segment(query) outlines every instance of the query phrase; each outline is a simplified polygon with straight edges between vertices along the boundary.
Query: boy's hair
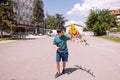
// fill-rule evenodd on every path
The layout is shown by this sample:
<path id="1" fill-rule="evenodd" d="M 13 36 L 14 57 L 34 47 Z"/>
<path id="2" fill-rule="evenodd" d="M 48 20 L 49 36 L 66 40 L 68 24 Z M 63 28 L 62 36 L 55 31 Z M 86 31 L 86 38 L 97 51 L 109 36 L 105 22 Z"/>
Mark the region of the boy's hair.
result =
<path id="1" fill-rule="evenodd" d="M 57 28 L 57 33 L 61 33 L 63 29 L 61 28 Z"/>

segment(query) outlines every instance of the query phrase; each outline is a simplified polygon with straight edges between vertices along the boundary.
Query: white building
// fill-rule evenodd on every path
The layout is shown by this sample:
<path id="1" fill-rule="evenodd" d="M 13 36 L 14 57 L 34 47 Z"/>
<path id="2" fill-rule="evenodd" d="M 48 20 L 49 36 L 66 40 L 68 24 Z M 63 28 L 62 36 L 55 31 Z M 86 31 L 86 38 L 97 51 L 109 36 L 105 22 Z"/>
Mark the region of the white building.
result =
<path id="1" fill-rule="evenodd" d="M 116 9 L 118 10 L 111 10 L 111 14 L 116 16 L 117 17 L 117 21 L 115 21 L 119 24 L 117 25 L 120 25 L 120 9 Z"/>
<path id="2" fill-rule="evenodd" d="M 17 21 L 17 24 L 31 26 L 32 24 L 31 25 L 32 15 L 32 7 L 33 1 L 31 0 L 14 0 L 14 4 L 13 7 L 14 5 L 13 9 L 16 14 L 15 20 Z"/>

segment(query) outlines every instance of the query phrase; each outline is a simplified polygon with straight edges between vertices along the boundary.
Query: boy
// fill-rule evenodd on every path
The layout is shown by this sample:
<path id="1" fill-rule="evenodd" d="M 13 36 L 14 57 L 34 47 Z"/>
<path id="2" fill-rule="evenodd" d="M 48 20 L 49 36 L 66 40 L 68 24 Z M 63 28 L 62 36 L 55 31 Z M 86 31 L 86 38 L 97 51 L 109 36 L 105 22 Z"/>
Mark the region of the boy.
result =
<path id="1" fill-rule="evenodd" d="M 57 72 L 55 76 L 56 78 L 60 76 L 61 75 L 60 72 L 60 62 L 62 58 L 62 61 L 63 65 L 62 63 L 63 68 L 62 72 L 64 75 L 66 64 L 66 63 L 68 60 L 68 51 L 67 44 L 67 40 L 71 40 L 69 39 L 71 38 L 65 35 L 64 34 L 64 30 L 62 28 L 58 28 L 57 31 L 57 35 L 54 39 L 53 44 L 55 46 L 56 50 L 56 64 Z"/>

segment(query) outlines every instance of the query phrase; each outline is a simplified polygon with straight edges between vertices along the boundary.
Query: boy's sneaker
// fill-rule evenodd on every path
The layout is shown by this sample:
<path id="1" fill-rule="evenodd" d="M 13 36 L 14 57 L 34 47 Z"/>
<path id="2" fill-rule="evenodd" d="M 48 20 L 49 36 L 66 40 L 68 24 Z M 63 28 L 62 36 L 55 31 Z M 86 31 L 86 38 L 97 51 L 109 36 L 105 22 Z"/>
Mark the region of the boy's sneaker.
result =
<path id="1" fill-rule="evenodd" d="M 58 71 L 55 75 L 55 78 L 59 77 L 61 75 Z"/>
<path id="2" fill-rule="evenodd" d="M 63 69 L 62 72 L 63 75 L 65 73 L 65 69 Z"/>

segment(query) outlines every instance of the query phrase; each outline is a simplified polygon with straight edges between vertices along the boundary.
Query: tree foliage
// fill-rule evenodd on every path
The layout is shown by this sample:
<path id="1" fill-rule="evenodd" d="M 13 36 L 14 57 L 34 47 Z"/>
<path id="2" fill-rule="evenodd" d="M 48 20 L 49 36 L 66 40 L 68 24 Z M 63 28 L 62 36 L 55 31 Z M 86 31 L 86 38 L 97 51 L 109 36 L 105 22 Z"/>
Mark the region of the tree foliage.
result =
<path id="1" fill-rule="evenodd" d="M 115 15 L 111 15 L 109 10 L 90 10 L 90 13 L 86 22 L 87 28 L 92 31 L 96 33 L 96 35 L 102 35 L 106 34 L 106 31 L 109 30 L 111 29 L 109 28 L 116 27 L 117 27 L 116 19 Z"/>
<path id="2" fill-rule="evenodd" d="M 43 1 L 41 0 L 34 0 L 33 7 L 33 16 L 32 21 L 35 25 L 35 22 L 37 24 L 41 24 L 39 23 L 44 22 L 44 11 L 43 6 L 44 8 Z"/>
<path id="3" fill-rule="evenodd" d="M 57 27 L 55 23 L 56 23 L 55 19 L 56 21 L 55 16 L 49 15 L 48 15 L 46 21 L 46 28 L 51 29 L 55 29 Z"/>
<path id="4" fill-rule="evenodd" d="M 2 39 L 3 33 L 2 35 L 3 30 L 6 31 L 10 31 L 10 25 L 13 21 L 14 23 L 14 17 L 13 4 L 13 0 L 0 0 L 0 25 L 1 37 Z"/>
<path id="5" fill-rule="evenodd" d="M 46 25 L 48 29 L 57 29 L 55 28 L 60 27 L 64 28 L 64 25 L 67 20 L 66 21 L 65 16 L 64 18 L 62 14 L 58 14 L 58 13 L 54 15 L 47 15 L 46 21 Z"/>

